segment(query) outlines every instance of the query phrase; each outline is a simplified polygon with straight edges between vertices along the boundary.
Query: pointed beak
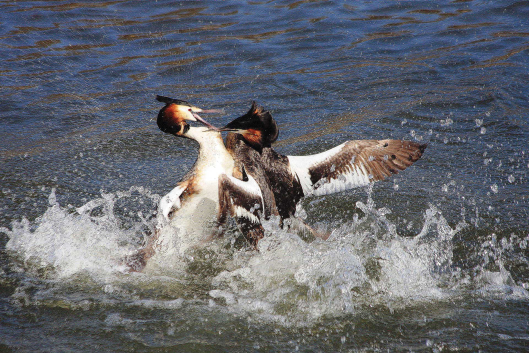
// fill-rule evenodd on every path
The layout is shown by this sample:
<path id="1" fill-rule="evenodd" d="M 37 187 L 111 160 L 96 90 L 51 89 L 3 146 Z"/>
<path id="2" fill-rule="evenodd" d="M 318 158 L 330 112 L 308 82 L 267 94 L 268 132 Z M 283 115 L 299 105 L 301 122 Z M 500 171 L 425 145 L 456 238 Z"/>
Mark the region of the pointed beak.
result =
<path id="1" fill-rule="evenodd" d="M 218 131 L 223 132 L 229 131 L 230 132 L 240 132 L 243 130 L 234 128 L 223 127 L 223 128 L 218 129 Z"/>
<path id="2" fill-rule="evenodd" d="M 212 125 L 199 116 L 192 108 L 189 111 L 197 121 L 201 123 L 207 127 L 211 130 L 216 131 L 221 131 L 220 129 Z M 209 112 L 207 111 L 202 111 L 205 112 Z"/>
<path id="3" fill-rule="evenodd" d="M 222 109 L 202 109 L 195 106 L 191 106 L 190 108 L 189 106 L 189 111 L 191 114 L 196 120 L 204 125 L 210 129 L 208 130 L 216 131 L 220 131 L 220 129 L 214 126 L 203 119 L 198 113 L 215 114 L 224 114 L 224 110 Z"/>
<path id="4" fill-rule="evenodd" d="M 196 107 L 191 107 L 192 112 L 199 113 L 206 113 L 221 114 L 225 114 L 224 109 L 203 109 Z"/>
<path id="5" fill-rule="evenodd" d="M 234 119 L 236 120 L 232 121 L 220 129 L 220 131 L 226 131 L 237 132 L 241 133 L 245 131 L 246 131 L 245 125 L 244 127 L 238 120 L 239 119 Z"/>

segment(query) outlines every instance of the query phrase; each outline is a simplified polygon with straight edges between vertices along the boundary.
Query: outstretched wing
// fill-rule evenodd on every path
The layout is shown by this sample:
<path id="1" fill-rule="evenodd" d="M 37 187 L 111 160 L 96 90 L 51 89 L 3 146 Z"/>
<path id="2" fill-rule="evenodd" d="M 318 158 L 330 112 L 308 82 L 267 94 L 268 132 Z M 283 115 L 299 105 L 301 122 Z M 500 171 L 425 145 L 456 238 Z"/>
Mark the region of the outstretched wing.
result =
<path id="1" fill-rule="evenodd" d="M 289 161 L 291 170 L 299 179 L 305 196 L 312 195 L 324 195 L 366 185 L 372 182 L 381 180 L 410 166 L 421 157 L 427 145 L 401 140 L 353 140 L 316 155 L 304 156 L 287 156 Z"/>
<path id="2" fill-rule="evenodd" d="M 252 246 L 256 247 L 258 242 L 264 235 L 264 230 L 260 221 L 260 217 L 263 211 L 263 200 L 261 191 L 257 183 L 250 175 L 247 182 L 224 174 L 219 177 L 219 214 L 218 218 L 219 224 L 223 224 L 226 220 L 228 215 L 232 216 L 235 220 L 240 230 Z"/>

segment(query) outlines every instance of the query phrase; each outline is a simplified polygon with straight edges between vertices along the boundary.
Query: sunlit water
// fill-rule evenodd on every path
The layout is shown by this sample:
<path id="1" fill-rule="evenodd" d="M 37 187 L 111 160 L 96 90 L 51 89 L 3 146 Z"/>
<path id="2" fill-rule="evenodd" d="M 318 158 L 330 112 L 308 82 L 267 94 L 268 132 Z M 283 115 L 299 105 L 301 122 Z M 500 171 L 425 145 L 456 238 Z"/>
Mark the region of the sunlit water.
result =
<path id="1" fill-rule="evenodd" d="M 386 2 L 90 2 L 17 2 L 0 3 L 1 98 L 0 165 L 0 350 L 43 351 L 274 351 L 525 351 L 529 345 L 529 157 L 529 4 L 520 1 Z M 411 168 L 370 188 L 304 200 L 298 212 L 309 223 L 331 235 L 328 240 L 305 241 L 298 234 L 280 229 L 275 219 L 265 222 L 266 235 L 255 252 L 247 246 L 232 223 L 223 239 L 177 254 L 168 262 L 151 264 L 144 273 L 129 273 L 123 261 L 151 235 L 156 223 L 156 204 L 192 166 L 197 153 L 194 142 L 161 134 L 154 121 L 159 105 L 154 94 L 174 96 L 208 108 L 224 108 L 228 115 L 209 118 L 219 126 L 245 112 L 253 99 L 271 111 L 281 127 L 276 150 L 289 155 L 321 152 L 349 139 L 402 138 L 429 143 L 425 155 Z"/>

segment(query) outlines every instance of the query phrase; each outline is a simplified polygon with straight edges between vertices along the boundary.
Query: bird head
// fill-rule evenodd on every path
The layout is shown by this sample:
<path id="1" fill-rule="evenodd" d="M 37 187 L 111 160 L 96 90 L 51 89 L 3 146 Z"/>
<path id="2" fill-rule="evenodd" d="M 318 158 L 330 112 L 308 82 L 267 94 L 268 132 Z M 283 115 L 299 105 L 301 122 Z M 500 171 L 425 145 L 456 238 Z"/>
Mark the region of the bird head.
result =
<path id="1" fill-rule="evenodd" d="M 221 129 L 223 131 L 232 131 L 241 134 L 244 140 L 252 147 L 258 151 L 261 152 L 264 147 L 270 147 L 273 142 L 278 138 L 278 127 L 270 112 L 264 110 L 253 101 L 249 111 L 244 115 L 234 120 Z"/>
<path id="2" fill-rule="evenodd" d="M 157 124 L 161 131 L 172 134 L 182 136 L 189 130 L 190 126 L 186 121 L 191 121 L 200 122 L 212 130 L 219 131 L 219 129 L 210 124 L 200 117 L 197 113 L 209 113 L 222 112 L 218 110 L 205 110 L 192 105 L 185 101 L 157 95 L 156 99 L 161 102 L 165 103 L 165 106 L 159 111 L 157 119 Z"/>

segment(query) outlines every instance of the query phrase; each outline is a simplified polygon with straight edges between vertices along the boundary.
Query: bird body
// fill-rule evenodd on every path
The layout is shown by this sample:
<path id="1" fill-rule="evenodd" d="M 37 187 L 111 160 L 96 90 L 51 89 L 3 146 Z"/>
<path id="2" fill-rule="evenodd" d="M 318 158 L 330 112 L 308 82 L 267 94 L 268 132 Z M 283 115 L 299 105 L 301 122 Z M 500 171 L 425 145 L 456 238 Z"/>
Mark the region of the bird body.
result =
<path id="1" fill-rule="evenodd" d="M 157 122 L 159 129 L 167 133 L 197 141 L 199 145 L 199 156 L 192 168 L 172 190 L 160 200 L 158 211 L 158 222 L 155 232 L 148 240 L 144 247 L 125 260 L 132 270 L 141 271 L 153 256 L 167 257 L 177 252 L 182 253 L 190 247 L 202 243 L 220 234 L 219 229 L 226 221 L 229 216 L 235 218 L 244 234 L 256 244 L 263 235 L 259 220 L 259 213 L 262 208 L 262 196 L 259 186 L 252 177 L 246 174 L 240 163 L 236 163 L 232 155 L 226 148 L 219 130 L 202 119 L 197 113 L 205 110 L 190 105 L 186 102 L 165 97 L 157 96 L 158 100 L 167 104 L 159 112 Z M 191 127 L 186 121 L 198 121 L 207 127 Z M 259 224 L 258 229 L 254 229 L 254 224 Z"/>
<path id="2" fill-rule="evenodd" d="M 192 237 L 195 242 L 206 239 L 213 231 L 217 225 L 216 218 L 219 211 L 219 177 L 224 174 L 229 177 L 233 176 L 234 160 L 225 147 L 220 132 L 210 131 L 204 127 L 190 127 L 187 135 L 199 143 L 199 155 L 191 170 L 187 173 L 171 192 L 162 198 L 159 205 L 160 224 L 167 223 L 180 232 L 185 232 L 187 238 Z M 165 239 L 158 239 L 156 245 L 164 245 Z"/>
<path id="3" fill-rule="evenodd" d="M 282 226 L 284 221 L 295 217 L 296 207 L 302 198 L 310 195 L 321 196 L 367 185 L 372 182 L 381 180 L 410 166 L 422 156 L 427 145 L 405 140 L 352 140 L 318 154 L 303 156 L 286 156 L 278 153 L 270 146 L 278 138 L 278 128 L 272 116 L 254 103 L 249 112 L 226 125 L 223 129 L 230 131 L 238 137 L 227 137 L 227 149 L 242 163 L 250 175 L 256 179 L 263 193 L 264 207 L 268 214 L 279 214 Z M 306 226 L 315 236 L 319 234 Z"/>

